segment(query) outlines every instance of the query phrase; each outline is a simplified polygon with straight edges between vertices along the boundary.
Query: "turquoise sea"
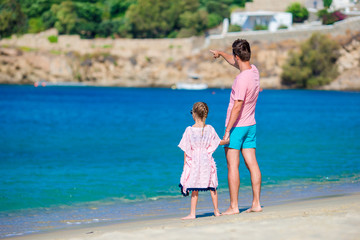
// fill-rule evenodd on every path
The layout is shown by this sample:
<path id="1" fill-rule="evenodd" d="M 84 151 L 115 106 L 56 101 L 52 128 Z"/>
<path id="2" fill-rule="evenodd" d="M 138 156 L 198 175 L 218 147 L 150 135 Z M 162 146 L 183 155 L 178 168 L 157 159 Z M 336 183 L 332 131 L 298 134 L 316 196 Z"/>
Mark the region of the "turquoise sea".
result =
<path id="1" fill-rule="evenodd" d="M 193 124 L 190 112 L 193 102 L 200 101 L 207 102 L 210 110 L 207 123 L 212 125 L 222 138 L 227 106 L 229 101 L 230 89 L 211 89 L 200 91 L 188 91 L 184 90 L 98 87 L 43 87 L 0 85 L 0 238 L 89 224 L 95 224 L 188 214 L 189 198 L 182 198 L 178 186 L 183 164 L 183 154 L 177 146 L 186 127 Z M 262 202 L 264 206 L 291 200 L 356 192 L 360 192 L 360 92 L 348 92 L 295 90 L 265 90 L 260 93 L 256 112 L 257 128 L 257 156 L 262 174 Z M 220 210 L 225 211 L 228 204 L 227 169 L 223 150 L 220 146 L 213 155 L 218 166 Z M 249 175 L 242 161 L 240 167 L 241 182 L 240 207 L 245 208 L 251 204 L 251 191 Z M 201 193 L 198 213 L 204 215 L 212 212 L 209 193 Z"/>

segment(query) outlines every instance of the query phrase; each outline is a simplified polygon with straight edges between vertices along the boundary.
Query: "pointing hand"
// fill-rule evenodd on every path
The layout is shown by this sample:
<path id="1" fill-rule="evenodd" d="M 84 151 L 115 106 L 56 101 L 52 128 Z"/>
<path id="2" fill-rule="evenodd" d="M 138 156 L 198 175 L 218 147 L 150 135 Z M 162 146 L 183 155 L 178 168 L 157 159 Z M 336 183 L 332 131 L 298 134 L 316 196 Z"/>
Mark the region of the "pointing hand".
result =
<path id="1" fill-rule="evenodd" d="M 214 59 L 221 57 L 220 56 L 219 51 L 215 50 L 209 50 L 213 55 Z"/>

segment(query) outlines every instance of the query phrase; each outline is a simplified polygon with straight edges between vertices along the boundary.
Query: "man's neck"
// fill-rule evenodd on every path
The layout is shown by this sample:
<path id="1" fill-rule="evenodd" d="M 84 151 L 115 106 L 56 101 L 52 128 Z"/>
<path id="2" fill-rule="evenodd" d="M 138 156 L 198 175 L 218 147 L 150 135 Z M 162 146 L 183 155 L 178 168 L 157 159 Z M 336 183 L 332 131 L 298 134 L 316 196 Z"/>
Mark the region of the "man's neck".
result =
<path id="1" fill-rule="evenodd" d="M 251 69 L 251 65 L 249 61 L 244 62 L 240 61 L 238 61 L 238 65 L 239 65 L 240 72 L 250 69 Z"/>

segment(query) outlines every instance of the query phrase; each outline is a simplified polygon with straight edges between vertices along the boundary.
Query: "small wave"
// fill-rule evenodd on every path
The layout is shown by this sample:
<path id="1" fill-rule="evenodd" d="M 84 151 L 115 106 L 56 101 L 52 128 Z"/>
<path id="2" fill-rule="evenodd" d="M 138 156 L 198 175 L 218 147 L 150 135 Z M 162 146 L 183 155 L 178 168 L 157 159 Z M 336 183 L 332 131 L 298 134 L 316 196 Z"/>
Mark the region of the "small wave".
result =
<path id="1" fill-rule="evenodd" d="M 37 231 L 26 231 L 22 233 L 15 233 L 15 232 L 7 234 L 4 236 L 5 238 L 10 237 L 22 236 L 24 235 L 39 232 Z M 0 237 L 1 239 L 1 234 Z"/>
<path id="2" fill-rule="evenodd" d="M 68 225 L 77 225 L 84 224 L 95 223 L 108 221 L 111 219 L 78 219 L 74 220 L 66 220 L 60 221 L 66 223 Z"/>

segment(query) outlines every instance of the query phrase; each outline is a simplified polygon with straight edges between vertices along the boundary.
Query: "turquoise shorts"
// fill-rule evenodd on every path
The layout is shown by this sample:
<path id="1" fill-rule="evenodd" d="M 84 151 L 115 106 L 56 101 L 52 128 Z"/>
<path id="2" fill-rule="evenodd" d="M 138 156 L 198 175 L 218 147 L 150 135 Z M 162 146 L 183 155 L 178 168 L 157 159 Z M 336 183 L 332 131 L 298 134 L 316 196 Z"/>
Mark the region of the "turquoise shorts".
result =
<path id="1" fill-rule="evenodd" d="M 256 148 L 256 124 L 254 125 L 242 127 L 236 127 L 231 129 L 230 134 L 230 143 L 222 146 L 225 148 L 225 147 L 239 150 L 243 149 L 252 148 Z"/>

